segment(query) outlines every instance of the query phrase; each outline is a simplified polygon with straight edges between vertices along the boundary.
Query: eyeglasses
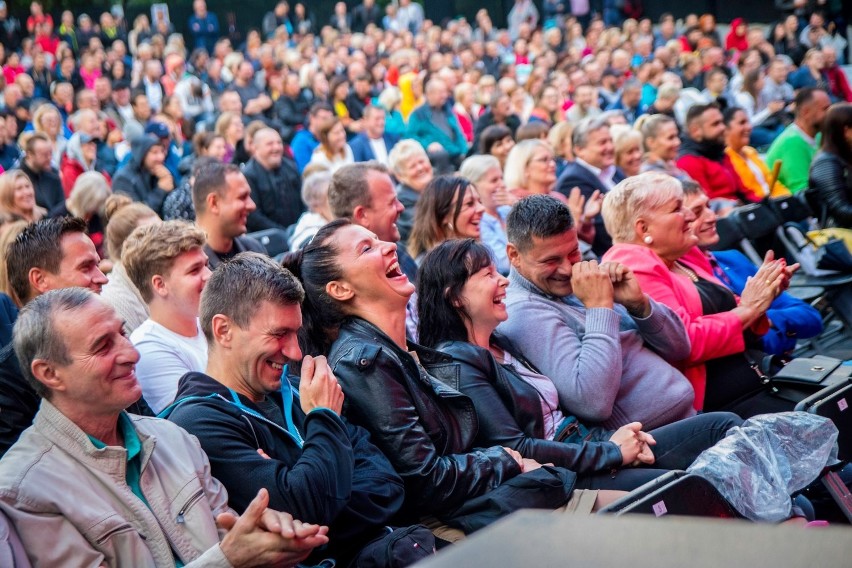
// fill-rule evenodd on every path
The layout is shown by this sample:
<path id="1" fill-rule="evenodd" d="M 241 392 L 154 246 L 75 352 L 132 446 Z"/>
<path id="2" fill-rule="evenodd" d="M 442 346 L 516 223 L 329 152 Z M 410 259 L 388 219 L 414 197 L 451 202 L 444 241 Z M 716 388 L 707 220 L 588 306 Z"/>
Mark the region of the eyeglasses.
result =
<path id="1" fill-rule="evenodd" d="M 555 157 L 551 156 L 547 156 L 545 157 L 541 157 L 532 159 L 531 162 L 544 163 L 544 164 L 555 163 L 556 161 Z"/>

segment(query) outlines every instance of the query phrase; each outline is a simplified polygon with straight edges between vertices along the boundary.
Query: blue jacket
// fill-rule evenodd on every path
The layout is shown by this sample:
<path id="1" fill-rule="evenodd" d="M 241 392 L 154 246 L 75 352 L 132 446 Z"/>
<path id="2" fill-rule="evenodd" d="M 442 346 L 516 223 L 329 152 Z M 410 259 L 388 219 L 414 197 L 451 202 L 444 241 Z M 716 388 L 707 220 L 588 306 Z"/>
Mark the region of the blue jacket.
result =
<path id="1" fill-rule="evenodd" d="M 293 156 L 298 168 L 298 172 L 301 174 L 311 159 L 314 150 L 319 146 L 319 142 L 313 134 L 308 129 L 304 129 L 297 132 L 291 141 L 290 146 Z"/>
<path id="2" fill-rule="evenodd" d="M 818 311 L 805 302 L 785 292 L 773 301 L 767 313 L 772 325 L 768 333 L 763 336 L 763 348 L 767 353 L 782 354 L 794 350 L 798 338 L 809 338 L 818 335 L 823 329 L 822 320 Z M 747 257 L 737 250 L 713 252 L 713 256 L 728 278 L 721 280 L 735 293 L 742 294 L 747 278 L 757 273 L 757 268 Z"/>
<path id="3" fill-rule="evenodd" d="M 162 414 L 197 437 L 210 460 L 212 474 L 223 483 L 229 494 L 229 504 L 241 514 L 262 486 L 267 488 L 270 496 L 270 508 L 287 512 L 302 521 L 330 526 L 331 545 L 322 555 L 348 556 L 376 536 L 401 507 L 404 496 L 402 482 L 385 457 L 370 441 L 366 431 L 350 424 L 328 409 L 316 409 L 306 415 L 300 407 L 297 391 L 285 380 L 281 391 L 268 395 L 281 408 L 290 407 L 291 431 L 266 418 L 255 404 L 203 373 L 188 373 L 180 379 L 175 403 Z M 270 459 L 258 454 L 260 448 Z"/>
<path id="4" fill-rule="evenodd" d="M 370 144 L 370 141 L 366 133 L 361 133 L 353 137 L 349 143 L 355 162 L 363 162 L 377 159 Z M 384 141 L 388 154 L 400 139 L 400 137 L 391 133 L 385 132 L 382 137 Z"/>

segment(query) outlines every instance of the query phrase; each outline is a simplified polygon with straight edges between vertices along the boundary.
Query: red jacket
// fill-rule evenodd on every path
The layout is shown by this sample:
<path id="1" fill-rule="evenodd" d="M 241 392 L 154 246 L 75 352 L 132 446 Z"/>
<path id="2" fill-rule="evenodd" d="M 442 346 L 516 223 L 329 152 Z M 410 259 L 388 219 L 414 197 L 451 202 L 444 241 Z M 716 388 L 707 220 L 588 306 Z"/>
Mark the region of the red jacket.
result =
<path id="1" fill-rule="evenodd" d="M 60 164 L 60 175 L 63 189 L 66 199 L 70 194 L 76 181 L 79 176 L 86 171 L 83 166 L 79 161 L 69 158 L 67 154 L 63 154 Z M 108 184 L 111 183 L 111 178 L 107 173 L 100 170 L 96 170 L 105 177 Z"/>
<path id="2" fill-rule="evenodd" d="M 844 72 L 836 63 L 833 67 L 822 69 L 828 80 L 830 93 L 835 97 L 841 101 L 852 102 L 852 89 L 849 84 Z"/>
<path id="3" fill-rule="evenodd" d="M 720 161 L 712 160 L 697 153 L 693 148 L 697 145 L 689 140 L 684 143 L 685 153 L 676 162 L 677 166 L 684 171 L 696 182 L 700 184 L 710 199 L 721 198 L 751 202 L 759 202 L 761 198 L 746 190 L 728 157 L 725 153 Z"/>

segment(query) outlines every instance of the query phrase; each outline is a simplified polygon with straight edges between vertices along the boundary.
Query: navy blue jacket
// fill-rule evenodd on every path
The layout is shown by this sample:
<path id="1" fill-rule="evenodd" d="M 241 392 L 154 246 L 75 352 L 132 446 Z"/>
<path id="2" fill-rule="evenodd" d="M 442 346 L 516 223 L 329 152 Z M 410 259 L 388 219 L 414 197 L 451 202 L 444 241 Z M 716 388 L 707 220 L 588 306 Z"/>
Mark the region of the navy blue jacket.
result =
<path id="1" fill-rule="evenodd" d="M 379 534 L 377 530 L 390 522 L 402 505 L 404 497 L 402 481 L 383 454 L 372 444 L 366 431 L 350 424 L 328 409 L 316 409 L 305 416 L 300 406 L 295 388 L 291 406 L 293 423 L 304 441 L 303 445 L 284 428 L 265 418 L 256 405 L 245 397 L 238 395 L 242 407 L 235 404 L 228 388 L 205 374 L 192 372 L 180 379 L 175 403 L 162 414 L 198 438 L 210 461 L 212 474 L 223 483 L 229 494 L 229 504 L 241 514 L 262 486 L 269 490 L 271 508 L 289 513 L 301 521 L 329 526 L 332 555 L 361 546 Z M 268 394 L 280 407 L 283 403 L 281 393 Z M 272 459 L 262 458 L 257 449 L 261 449 Z"/>
<path id="2" fill-rule="evenodd" d="M 350 147 L 352 150 L 355 162 L 363 162 L 377 159 L 373 151 L 366 133 L 361 133 L 352 138 L 349 142 Z M 388 154 L 391 150 L 401 139 L 396 135 L 384 132 L 383 137 Z"/>

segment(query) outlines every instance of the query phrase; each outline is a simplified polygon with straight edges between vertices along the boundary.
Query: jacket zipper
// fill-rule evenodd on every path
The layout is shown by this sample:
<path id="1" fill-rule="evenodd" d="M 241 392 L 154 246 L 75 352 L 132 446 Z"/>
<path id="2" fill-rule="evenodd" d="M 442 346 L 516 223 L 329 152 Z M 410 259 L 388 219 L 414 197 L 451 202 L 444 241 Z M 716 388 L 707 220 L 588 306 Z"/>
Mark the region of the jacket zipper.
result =
<path id="1" fill-rule="evenodd" d="M 200 500 L 203 495 L 203 489 L 199 489 L 186 503 L 180 510 L 177 515 L 176 520 L 177 524 L 183 524 L 185 520 L 184 516 L 187 510 Z"/>
<path id="2" fill-rule="evenodd" d="M 114 535 L 120 532 L 123 532 L 129 529 L 133 528 L 131 524 L 127 523 L 115 528 L 103 535 L 97 540 L 97 544 L 101 544 Z"/>

